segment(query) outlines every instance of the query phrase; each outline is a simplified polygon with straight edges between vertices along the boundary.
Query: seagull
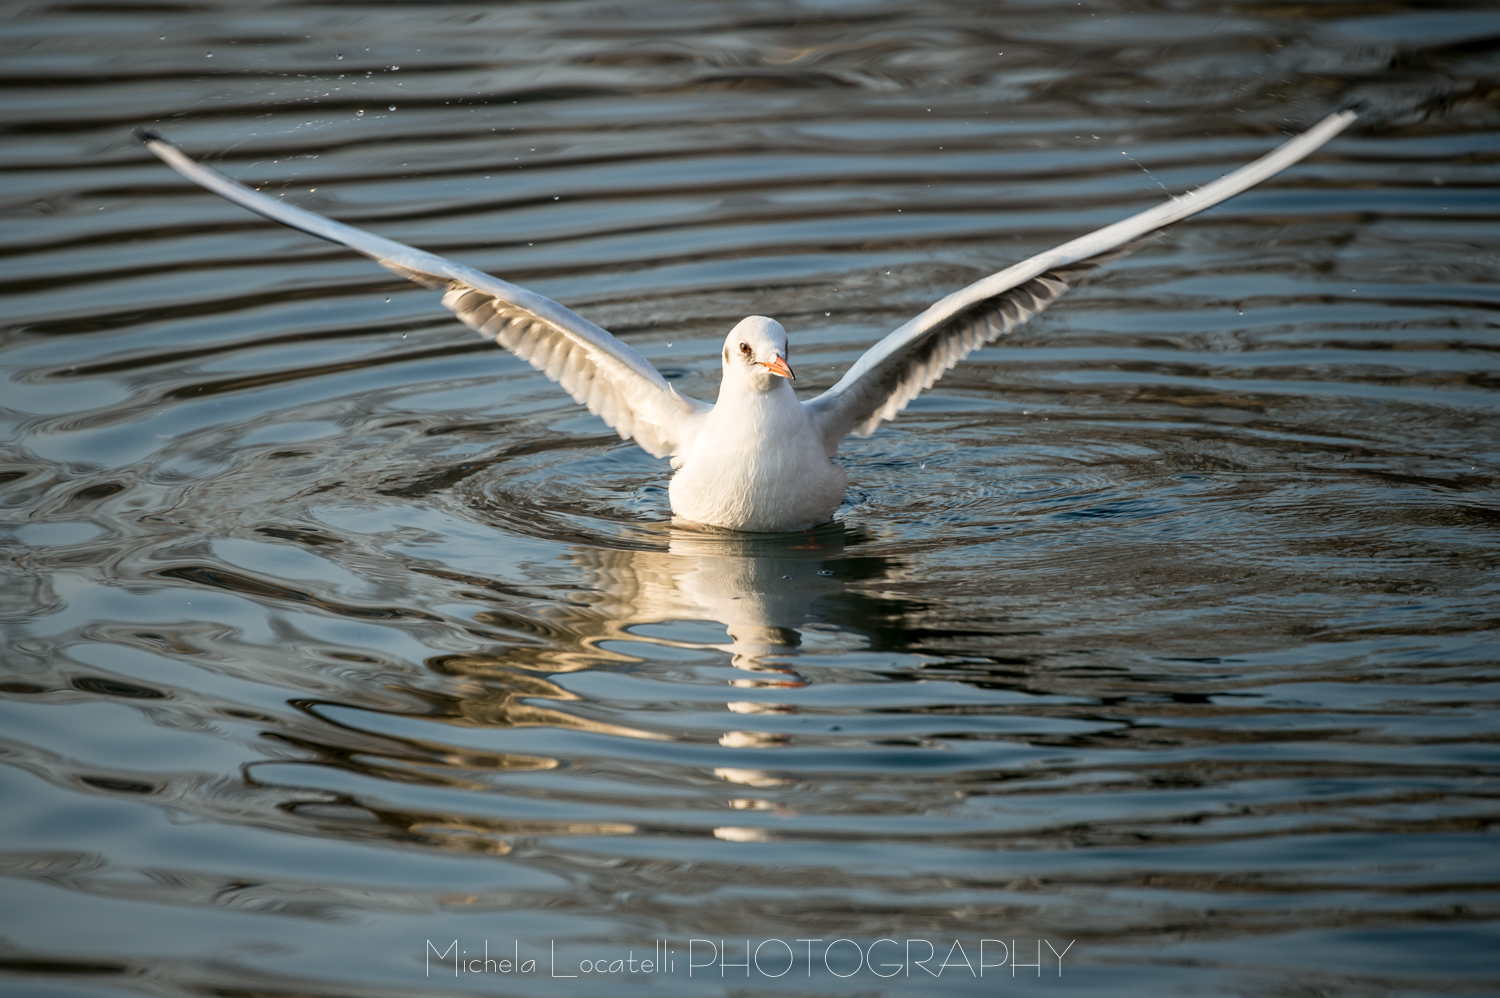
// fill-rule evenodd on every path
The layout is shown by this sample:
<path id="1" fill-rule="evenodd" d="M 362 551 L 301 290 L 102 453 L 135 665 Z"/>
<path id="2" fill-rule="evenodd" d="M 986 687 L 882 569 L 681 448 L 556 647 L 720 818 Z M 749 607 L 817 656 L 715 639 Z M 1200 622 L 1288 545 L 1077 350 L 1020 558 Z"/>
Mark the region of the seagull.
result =
<path id="1" fill-rule="evenodd" d="M 723 342 L 721 388 L 713 405 L 682 394 L 629 345 L 559 303 L 476 269 L 332 220 L 249 188 L 190 158 L 155 132 L 137 128 L 135 134 L 154 154 L 187 178 L 253 212 L 367 255 L 389 270 L 444 293 L 442 303 L 467 325 L 533 365 L 616 431 L 674 468 L 668 494 L 674 516 L 700 525 L 749 532 L 789 532 L 811 528 L 831 520 L 847 489 L 846 473 L 830 461 L 845 436 L 867 437 L 976 348 L 999 339 L 1056 301 L 1082 274 L 1129 251 L 1146 235 L 1211 207 L 1278 174 L 1319 148 L 1357 120 L 1358 110 L 1339 110 L 1261 158 L 1207 185 L 1015 264 L 946 296 L 874 344 L 831 388 L 805 402 L 796 398 L 786 329 L 773 318 L 752 315 L 736 324 Z"/>

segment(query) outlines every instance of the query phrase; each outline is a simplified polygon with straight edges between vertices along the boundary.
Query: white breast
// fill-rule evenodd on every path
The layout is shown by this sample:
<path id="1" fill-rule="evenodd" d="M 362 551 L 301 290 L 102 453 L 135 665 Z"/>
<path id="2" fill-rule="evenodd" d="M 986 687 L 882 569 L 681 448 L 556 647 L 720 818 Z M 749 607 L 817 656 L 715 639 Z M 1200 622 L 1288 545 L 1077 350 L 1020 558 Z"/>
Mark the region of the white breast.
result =
<path id="1" fill-rule="evenodd" d="M 668 489 L 672 508 L 676 516 L 703 524 L 739 530 L 773 532 L 805 529 L 828 521 L 840 503 L 847 483 L 845 474 L 829 462 L 819 432 L 789 386 L 783 383 L 776 390 L 739 395 L 731 400 L 722 399 L 706 416 L 690 446 L 674 462 L 679 468 Z"/>

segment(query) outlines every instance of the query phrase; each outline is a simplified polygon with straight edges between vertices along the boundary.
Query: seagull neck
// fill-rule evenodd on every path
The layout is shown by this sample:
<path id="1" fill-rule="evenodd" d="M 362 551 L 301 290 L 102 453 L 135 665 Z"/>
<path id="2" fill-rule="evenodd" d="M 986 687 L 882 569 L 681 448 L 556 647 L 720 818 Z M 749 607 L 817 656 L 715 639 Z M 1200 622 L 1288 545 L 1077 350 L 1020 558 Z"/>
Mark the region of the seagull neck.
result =
<path id="1" fill-rule="evenodd" d="M 762 376 L 751 373 L 743 374 L 726 372 L 718 393 L 717 406 L 732 408 L 747 407 L 753 404 L 766 405 L 785 405 L 788 399 L 796 403 L 795 393 L 788 379 L 773 375 Z"/>

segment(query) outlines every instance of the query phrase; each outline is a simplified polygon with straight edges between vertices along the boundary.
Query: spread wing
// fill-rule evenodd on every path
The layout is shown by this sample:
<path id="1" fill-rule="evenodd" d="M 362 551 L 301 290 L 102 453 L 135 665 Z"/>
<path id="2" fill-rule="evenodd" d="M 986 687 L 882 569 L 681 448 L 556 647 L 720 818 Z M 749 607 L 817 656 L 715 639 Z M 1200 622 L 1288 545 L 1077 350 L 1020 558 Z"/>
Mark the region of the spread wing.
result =
<path id="1" fill-rule="evenodd" d="M 276 221 L 361 252 L 388 269 L 425 286 L 447 290 L 442 300 L 465 324 L 496 341 L 560 384 L 574 399 L 605 420 L 622 438 L 631 439 L 658 458 L 676 454 L 687 445 L 702 415 L 713 406 L 681 394 L 643 357 L 600 327 L 550 299 L 477 270 L 301 209 L 250 189 L 195 161 L 156 134 L 138 129 L 137 136 L 155 154 L 187 178 L 233 202 Z"/>
<path id="2" fill-rule="evenodd" d="M 1304 158 L 1345 129 L 1359 116 L 1354 109 L 1329 115 L 1311 129 L 1243 168 L 1164 204 L 1044 252 L 949 295 L 891 333 L 868 350 L 832 388 L 804 404 L 816 422 L 829 455 L 848 432 L 867 437 L 976 348 L 1001 337 L 1057 300 L 1082 273 L 1128 252 L 1140 237 L 1204 210 L 1267 179 Z"/>

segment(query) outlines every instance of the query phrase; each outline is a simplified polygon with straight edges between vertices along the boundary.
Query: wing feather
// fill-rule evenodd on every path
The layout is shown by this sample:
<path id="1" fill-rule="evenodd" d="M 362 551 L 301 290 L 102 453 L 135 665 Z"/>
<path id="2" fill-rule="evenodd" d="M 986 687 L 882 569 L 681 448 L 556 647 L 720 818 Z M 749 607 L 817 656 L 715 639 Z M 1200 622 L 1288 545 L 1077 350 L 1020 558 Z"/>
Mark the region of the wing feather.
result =
<path id="1" fill-rule="evenodd" d="M 973 350 L 1004 335 L 1054 303 L 1085 272 L 1128 253 L 1144 236 L 1214 205 L 1269 178 L 1304 158 L 1349 126 L 1359 115 L 1354 109 L 1331 114 L 1309 130 L 1252 163 L 1195 191 L 1045 252 L 981 280 L 942 299 L 871 347 L 831 389 L 804 403 L 817 424 L 829 455 L 847 433 L 868 437 L 883 421 L 891 419 Z"/>
<path id="2" fill-rule="evenodd" d="M 392 271 L 425 286 L 445 290 L 443 302 L 466 325 L 495 340 L 553 380 L 627 439 L 633 438 L 643 449 L 660 458 L 682 451 L 696 431 L 700 416 L 713 406 L 679 393 L 638 353 L 600 327 L 550 299 L 477 270 L 321 216 L 254 191 L 197 162 L 155 134 L 138 129 L 137 136 L 157 156 L 192 181 L 244 207 L 289 226 L 361 252 Z"/>

